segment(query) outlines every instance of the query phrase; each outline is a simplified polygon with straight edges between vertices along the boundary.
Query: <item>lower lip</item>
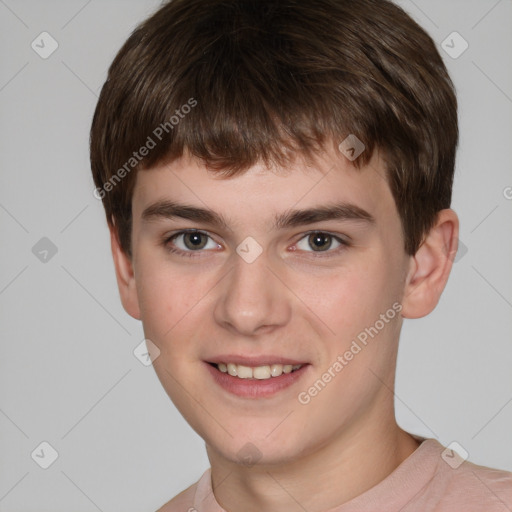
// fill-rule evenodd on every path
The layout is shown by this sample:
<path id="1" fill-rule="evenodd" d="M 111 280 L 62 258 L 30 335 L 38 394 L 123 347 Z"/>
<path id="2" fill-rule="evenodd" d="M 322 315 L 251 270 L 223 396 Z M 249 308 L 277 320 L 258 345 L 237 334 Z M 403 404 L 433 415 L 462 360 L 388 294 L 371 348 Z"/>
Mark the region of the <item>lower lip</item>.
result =
<path id="1" fill-rule="evenodd" d="M 215 367 L 208 363 L 205 363 L 208 370 L 217 384 L 227 391 L 240 397 L 247 398 L 262 398 L 269 397 L 287 388 L 303 377 L 309 364 L 306 364 L 297 370 L 287 374 L 284 373 L 277 377 L 272 377 L 268 379 L 242 379 L 238 377 L 234 377 L 226 373 L 222 372 Z"/>

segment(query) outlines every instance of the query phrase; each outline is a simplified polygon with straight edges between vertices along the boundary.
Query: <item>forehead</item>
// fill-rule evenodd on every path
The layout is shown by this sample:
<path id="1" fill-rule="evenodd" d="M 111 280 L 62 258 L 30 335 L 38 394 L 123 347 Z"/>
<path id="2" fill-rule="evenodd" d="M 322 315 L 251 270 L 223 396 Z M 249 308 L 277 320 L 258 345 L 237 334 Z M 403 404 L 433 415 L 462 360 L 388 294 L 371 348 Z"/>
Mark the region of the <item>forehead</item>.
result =
<path id="1" fill-rule="evenodd" d="M 141 217 L 144 211 L 160 201 L 171 201 L 213 210 L 230 220 L 232 224 L 248 222 L 252 224 L 272 218 L 277 214 L 286 210 L 316 207 L 326 204 L 346 203 L 371 213 L 375 218 L 396 214 L 396 209 L 386 177 L 385 163 L 376 151 L 367 165 L 356 168 L 342 155 L 320 158 L 313 164 L 297 163 L 285 169 L 268 169 L 261 163 L 228 179 L 213 171 L 209 171 L 200 161 L 186 156 L 168 164 L 137 172 L 132 204 L 134 220 Z"/>

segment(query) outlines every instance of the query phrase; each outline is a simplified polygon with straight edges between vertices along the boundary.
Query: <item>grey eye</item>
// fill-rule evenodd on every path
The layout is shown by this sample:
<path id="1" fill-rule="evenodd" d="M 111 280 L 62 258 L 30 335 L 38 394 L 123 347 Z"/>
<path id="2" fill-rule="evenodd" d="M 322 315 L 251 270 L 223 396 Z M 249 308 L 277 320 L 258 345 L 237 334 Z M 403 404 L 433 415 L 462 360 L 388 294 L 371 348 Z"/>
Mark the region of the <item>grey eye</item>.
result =
<path id="1" fill-rule="evenodd" d="M 327 233 L 321 232 L 316 232 L 308 234 L 304 237 L 298 242 L 297 247 L 302 250 L 310 252 L 326 252 L 330 249 L 334 249 L 340 246 L 341 244 L 334 236 Z"/>

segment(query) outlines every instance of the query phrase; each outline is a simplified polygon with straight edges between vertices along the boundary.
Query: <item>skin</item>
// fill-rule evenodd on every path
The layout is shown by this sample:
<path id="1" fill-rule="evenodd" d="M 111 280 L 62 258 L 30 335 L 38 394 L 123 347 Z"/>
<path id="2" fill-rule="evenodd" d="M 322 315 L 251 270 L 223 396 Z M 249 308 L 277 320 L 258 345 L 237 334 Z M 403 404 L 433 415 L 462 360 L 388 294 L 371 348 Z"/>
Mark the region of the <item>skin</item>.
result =
<path id="1" fill-rule="evenodd" d="M 187 156 L 169 164 L 138 172 L 132 203 L 133 222 L 131 259 L 121 250 L 113 226 L 111 230 L 112 249 L 121 299 L 128 314 L 142 321 L 145 335 L 161 350 L 153 365 L 163 387 L 189 424 L 204 439 L 211 466 L 215 498 L 225 510 L 251 512 L 293 510 L 324 511 L 348 501 L 379 483 L 416 449 L 419 443 L 395 423 L 393 392 L 399 334 L 403 318 L 422 318 L 434 309 L 445 286 L 457 248 L 458 217 L 451 209 L 440 211 L 435 225 L 414 257 L 405 253 L 401 222 L 385 176 L 385 165 L 376 151 L 368 164 L 357 170 L 342 154 L 327 150 L 314 164 L 298 163 L 284 173 L 257 165 L 229 180 L 208 172 L 201 163 Z M 238 398 L 219 387 L 206 370 L 204 361 L 223 354 L 274 354 L 310 363 L 299 382 L 271 397 L 258 399 Z M 328 220 L 309 225 L 273 230 L 273 215 L 291 209 L 302 209 L 342 201 L 356 205 L 374 216 L 374 223 L 357 220 Z M 358 334 L 374 324 L 396 302 L 403 308 L 307 405 L 298 402 L 298 393 L 306 391 L 349 347 Z M 143 211 L 154 202 L 165 199 L 214 210 L 228 219 L 228 229 L 179 218 L 142 218 Z M 169 246 L 187 250 L 183 236 L 166 244 L 164 240 L 180 230 L 193 228 L 209 233 L 208 245 L 191 258 L 169 252 Z M 331 234 L 350 241 L 350 246 L 339 246 L 335 241 L 316 257 L 315 246 L 308 243 L 308 232 L 313 230 Z M 254 262 L 246 263 L 235 250 L 248 235 L 254 238 L 264 250 Z M 250 442 L 257 448 L 255 464 L 243 465 L 239 459 Z"/>

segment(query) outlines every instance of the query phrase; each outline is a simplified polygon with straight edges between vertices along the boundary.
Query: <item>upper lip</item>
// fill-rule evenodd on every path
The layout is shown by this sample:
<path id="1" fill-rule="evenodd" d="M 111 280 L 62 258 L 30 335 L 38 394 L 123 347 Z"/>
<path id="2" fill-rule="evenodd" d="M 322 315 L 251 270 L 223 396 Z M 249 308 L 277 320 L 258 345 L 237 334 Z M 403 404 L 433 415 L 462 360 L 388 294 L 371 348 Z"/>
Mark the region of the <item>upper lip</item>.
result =
<path id="1" fill-rule="evenodd" d="M 292 365 L 307 364 L 306 362 L 276 355 L 270 355 L 248 356 L 232 354 L 220 355 L 207 359 L 207 362 L 216 364 L 223 363 L 231 363 L 244 366 L 255 367 L 275 364 Z"/>

